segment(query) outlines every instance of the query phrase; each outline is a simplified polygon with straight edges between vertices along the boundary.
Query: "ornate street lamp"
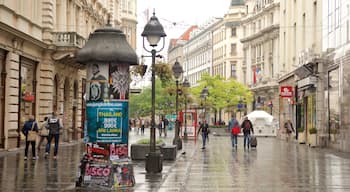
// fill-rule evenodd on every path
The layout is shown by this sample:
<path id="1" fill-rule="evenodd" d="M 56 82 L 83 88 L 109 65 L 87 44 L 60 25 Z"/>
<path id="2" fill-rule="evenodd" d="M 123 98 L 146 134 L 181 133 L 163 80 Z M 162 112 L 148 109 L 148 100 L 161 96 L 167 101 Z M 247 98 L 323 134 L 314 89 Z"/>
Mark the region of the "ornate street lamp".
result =
<path id="1" fill-rule="evenodd" d="M 150 152 L 146 158 L 146 172 L 157 173 L 162 171 L 162 157 L 160 153 L 156 151 L 155 128 L 155 57 L 161 57 L 160 55 L 156 55 L 156 53 L 161 51 L 164 47 L 165 43 L 165 37 L 166 35 L 163 28 L 158 19 L 155 15 L 154 11 L 152 16 L 149 21 L 144 28 L 144 30 L 141 35 L 143 38 L 143 46 L 146 51 L 151 53 L 152 61 L 152 73 L 151 77 L 152 85 L 152 96 L 151 119 L 151 123 L 150 146 Z M 160 50 L 156 50 L 155 48 L 158 44 L 161 38 L 163 38 L 163 44 Z M 145 37 L 152 48 L 152 50 L 148 50 L 145 45 Z"/>
<path id="2" fill-rule="evenodd" d="M 185 93 L 185 111 L 184 115 L 185 121 L 184 119 L 185 123 L 184 121 L 185 124 L 184 135 L 184 140 L 187 140 L 188 139 L 187 130 L 187 116 L 186 118 L 187 111 L 187 96 Z M 184 81 L 182 84 L 183 87 L 188 87 L 186 88 L 190 87 L 190 83 L 186 77 Z"/>
<path id="3" fill-rule="evenodd" d="M 179 90 L 178 86 L 179 82 L 179 78 L 180 78 L 183 72 L 183 69 L 179 62 L 176 59 L 176 61 L 172 68 L 173 73 L 176 80 L 176 113 L 175 130 L 175 136 L 173 142 L 174 145 L 177 145 L 177 149 L 180 150 L 182 149 L 182 142 L 180 136 L 179 138 L 180 127 L 180 123 L 178 117 L 178 98 Z"/>

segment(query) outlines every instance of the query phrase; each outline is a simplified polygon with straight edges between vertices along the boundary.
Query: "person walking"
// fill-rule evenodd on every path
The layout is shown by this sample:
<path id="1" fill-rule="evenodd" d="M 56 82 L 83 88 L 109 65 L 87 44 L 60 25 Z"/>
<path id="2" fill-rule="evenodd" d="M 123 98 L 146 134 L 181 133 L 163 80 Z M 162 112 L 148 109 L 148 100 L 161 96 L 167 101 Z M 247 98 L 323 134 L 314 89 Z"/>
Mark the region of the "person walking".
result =
<path id="1" fill-rule="evenodd" d="M 242 122 L 241 127 L 243 129 L 244 139 L 244 149 L 246 149 L 246 145 L 249 150 L 250 146 L 250 137 L 251 133 L 254 134 L 254 131 L 253 126 L 251 122 L 248 118 L 247 115 L 245 118 L 244 116 L 244 121 Z"/>
<path id="2" fill-rule="evenodd" d="M 40 152 L 41 148 L 40 148 L 43 141 L 46 139 L 47 143 L 48 141 L 49 129 L 47 128 L 48 120 L 47 122 L 48 118 L 49 117 L 45 117 L 43 122 L 40 127 L 39 132 L 40 139 L 39 140 L 37 147 L 38 152 Z"/>
<path id="3" fill-rule="evenodd" d="M 201 131 L 202 139 L 202 149 L 205 149 L 207 137 L 208 137 L 209 129 L 209 128 L 208 124 L 206 120 L 204 120 L 200 125 L 199 129 L 198 130 L 197 134 L 198 136 L 200 131 Z"/>
<path id="4" fill-rule="evenodd" d="M 38 126 L 33 115 L 31 115 L 28 120 L 24 123 L 22 130 L 22 132 L 25 136 L 25 144 L 26 142 L 25 149 L 25 155 L 24 160 L 27 160 L 28 154 L 28 149 L 30 144 L 31 144 L 32 150 L 32 159 L 35 160 L 36 160 L 36 153 L 35 155 L 36 149 L 36 138 L 38 130 Z"/>
<path id="5" fill-rule="evenodd" d="M 63 127 L 61 121 L 57 116 L 56 112 L 53 112 L 51 117 L 48 118 L 48 122 L 47 127 L 49 130 L 48 142 L 46 146 L 45 158 L 47 158 L 50 153 L 51 143 L 51 142 L 54 137 L 55 142 L 54 153 L 54 159 L 57 159 L 58 148 L 59 142 L 60 129 L 64 128 Z"/>
<path id="6" fill-rule="evenodd" d="M 141 122 L 141 135 L 144 135 L 145 127 L 145 121 L 142 117 Z"/>
<path id="7" fill-rule="evenodd" d="M 286 140 L 288 142 L 290 138 L 292 133 L 295 132 L 293 125 L 290 119 L 289 119 L 285 122 L 284 127 L 286 130 L 287 135 Z"/>
<path id="8" fill-rule="evenodd" d="M 231 117 L 231 119 L 228 124 L 228 132 L 230 132 L 231 138 L 232 147 L 235 147 L 237 150 L 237 139 L 239 131 L 235 133 L 233 133 L 233 130 L 238 128 L 238 130 L 240 130 L 239 126 L 239 122 L 236 119 L 234 114 L 232 114 Z"/>

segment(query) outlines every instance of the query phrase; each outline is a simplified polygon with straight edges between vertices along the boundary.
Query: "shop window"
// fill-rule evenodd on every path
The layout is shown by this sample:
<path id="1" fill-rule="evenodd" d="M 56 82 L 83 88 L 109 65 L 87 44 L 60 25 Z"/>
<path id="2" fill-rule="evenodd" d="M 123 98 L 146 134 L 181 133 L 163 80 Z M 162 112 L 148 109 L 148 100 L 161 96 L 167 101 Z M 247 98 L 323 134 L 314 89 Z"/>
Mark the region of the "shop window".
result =
<path id="1" fill-rule="evenodd" d="M 20 79 L 19 83 L 20 91 L 20 113 L 21 123 L 25 123 L 23 122 L 28 119 L 30 115 L 35 115 L 36 85 L 36 65 L 35 61 L 28 59 L 24 57 L 20 57 Z"/>
<path id="2" fill-rule="evenodd" d="M 330 71 L 328 75 L 328 96 L 329 120 L 329 133 L 339 133 L 339 129 L 340 115 L 340 110 L 339 93 L 340 95 L 339 88 L 339 68 L 336 69 L 331 71 Z"/>

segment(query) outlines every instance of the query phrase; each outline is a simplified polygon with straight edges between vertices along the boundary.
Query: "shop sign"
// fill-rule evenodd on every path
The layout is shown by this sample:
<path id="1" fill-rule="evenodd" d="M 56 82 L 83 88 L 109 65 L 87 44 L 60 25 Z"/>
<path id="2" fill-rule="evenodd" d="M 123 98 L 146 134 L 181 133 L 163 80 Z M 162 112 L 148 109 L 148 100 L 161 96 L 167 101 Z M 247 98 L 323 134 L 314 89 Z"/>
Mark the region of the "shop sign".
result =
<path id="1" fill-rule="evenodd" d="M 293 87 L 291 86 L 281 86 L 280 89 L 280 97 L 289 98 L 291 98 L 293 95 Z"/>
<path id="2" fill-rule="evenodd" d="M 316 77 L 312 76 L 309 76 L 309 77 L 302 79 L 297 82 L 298 88 L 307 87 L 307 86 L 311 86 L 313 85 L 314 87 L 317 81 Z"/>

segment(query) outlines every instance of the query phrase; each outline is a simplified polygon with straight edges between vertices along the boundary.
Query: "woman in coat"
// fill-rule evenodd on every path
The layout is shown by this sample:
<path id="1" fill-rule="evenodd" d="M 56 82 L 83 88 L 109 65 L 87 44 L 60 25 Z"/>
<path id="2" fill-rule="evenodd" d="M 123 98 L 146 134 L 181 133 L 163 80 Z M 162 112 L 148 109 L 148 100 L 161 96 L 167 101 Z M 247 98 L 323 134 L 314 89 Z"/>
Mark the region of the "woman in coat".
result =
<path id="1" fill-rule="evenodd" d="M 26 141 L 25 150 L 25 155 L 24 160 L 27 160 L 29 144 L 31 144 L 32 148 L 32 159 L 35 160 L 36 160 L 36 154 L 35 156 L 36 147 L 35 149 L 36 143 L 36 141 L 28 141 L 28 135 L 29 131 L 33 131 L 38 132 L 38 127 L 37 123 L 34 118 L 35 117 L 31 115 L 28 120 L 24 123 L 24 125 L 22 129 L 22 132 L 25 136 L 25 143 Z"/>

